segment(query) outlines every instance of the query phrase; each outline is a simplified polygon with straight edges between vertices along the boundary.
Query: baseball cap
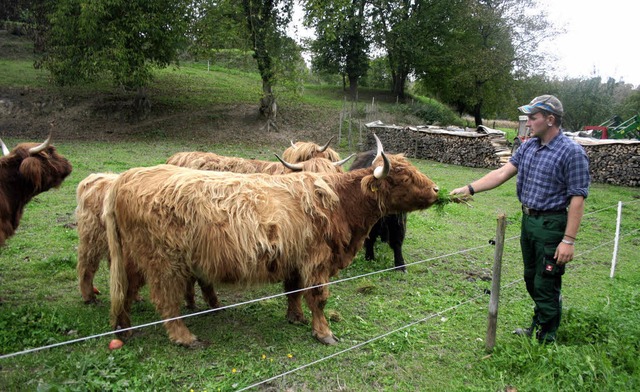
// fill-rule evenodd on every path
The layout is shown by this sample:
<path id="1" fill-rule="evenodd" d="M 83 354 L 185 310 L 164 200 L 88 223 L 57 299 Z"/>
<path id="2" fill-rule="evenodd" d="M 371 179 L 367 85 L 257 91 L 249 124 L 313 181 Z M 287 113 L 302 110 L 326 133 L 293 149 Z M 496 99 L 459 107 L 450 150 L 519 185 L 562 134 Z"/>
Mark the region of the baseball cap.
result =
<path id="1" fill-rule="evenodd" d="M 555 114 L 559 116 L 563 116 L 563 108 L 562 104 L 559 99 L 552 95 L 543 95 L 535 98 L 527 105 L 520 106 L 518 109 L 525 114 L 534 114 L 543 110 Z"/>

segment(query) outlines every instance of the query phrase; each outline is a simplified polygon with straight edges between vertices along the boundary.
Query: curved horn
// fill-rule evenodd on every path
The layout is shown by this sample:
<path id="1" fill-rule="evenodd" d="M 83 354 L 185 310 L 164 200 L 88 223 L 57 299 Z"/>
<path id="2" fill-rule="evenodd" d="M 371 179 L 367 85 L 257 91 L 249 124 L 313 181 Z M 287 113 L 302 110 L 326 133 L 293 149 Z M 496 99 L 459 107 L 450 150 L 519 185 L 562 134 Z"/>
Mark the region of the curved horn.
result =
<path id="1" fill-rule="evenodd" d="M 391 166 L 389 161 L 385 153 L 381 151 L 381 155 L 383 159 L 385 165 L 376 167 L 374 171 L 374 177 L 378 179 L 383 179 L 387 177 L 390 171 Z"/>
<path id="2" fill-rule="evenodd" d="M 334 166 L 341 166 L 348 161 L 354 156 L 356 155 L 355 153 L 351 154 L 351 155 L 344 159 L 333 163 Z"/>
<path id="3" fill-rule="evenodd" d="M 301 171 L 303 170 L 303 166 L 300 164 L 292 164 L 285 161 L 277 154 L 274 154 L 276 157 L 284 166 L 293 171 Z"/>
<path id="4" fill-rule="evenodd" d="M 9 150 L 3 141 L 0 138 L 0 142 L 3 154 L 5 156 L 9 155 L 10 151 Z"/>
<path id="5" fill-rule="evenodd" d="M 381 154 L 383 151 L 383 147 L 381 142 L 375 133 L 373 133 L 373 135 L 376 141 L 377 147 L 376 155 L 374 157 L 371 163 L 372 166 L 374 162 L 375 162 L 377 158 L 381 156 Z"/>
<path id="6" fill-rule="evenodd" d="M 36 154 L 42 151 L 48 147 L 49 147 L 51 139 L 51 133 L 49 133 L 49 135 L 47 139 L 40 145 L 36 147 L 29 149 L 29 153 L 32 155 Z"/>
<path id="7" fill-rule="evenodd" d="M 291 145 L 294 149 L 298 147 L 294 144 L 293 140 L 290 140 Z"/>
<path id="8" fill-rule="evenodd" d="M 329 145 L 333 140 L 335 136 L 331 136 L 331 137 L 327 143 L 323 146 L 316 149 L 317 152 L 323 152 L 327 149 Z"/>
<path id="9" fill-rule="evenodd" d="M 375 133 L 373 135 L 376 141 L 377 147 L 377 152 L 373 162 L 380 156 L 382 156 L 384 162 L 383 166 L 379 166 L 374 169 L 374 177 L 378 179 L 382 179 L 386 178 L 390 170 L 390 163 L 388 159 L 384 153 L 382 144 L 380 140 Z"/>

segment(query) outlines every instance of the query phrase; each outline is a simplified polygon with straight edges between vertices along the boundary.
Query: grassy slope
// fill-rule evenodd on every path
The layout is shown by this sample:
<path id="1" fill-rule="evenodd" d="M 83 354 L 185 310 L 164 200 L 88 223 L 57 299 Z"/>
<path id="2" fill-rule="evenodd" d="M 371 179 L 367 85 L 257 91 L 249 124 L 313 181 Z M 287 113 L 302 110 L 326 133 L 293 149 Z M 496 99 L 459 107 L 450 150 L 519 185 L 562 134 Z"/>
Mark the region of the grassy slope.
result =
<path id="1" fill-rule="evenodd" d="M 404 254 L 410 264 L 408 274 L 385 272 L 332 285 L 327 310 L 333 332 L 342 340 L 338 346 L 326 347 L 312 340 L 309 327 L 288 325 L 284 319 L 285 299 L 279 297 L 187 319 L 187 324 L 195 334 L 213 343 L 207 349 L 189 350 L 170 345 L 162 326 L 147 327 L 119 351 L 111 352 L 106 348 L 111 336 L 0 360 L 0 384 L 3 390 L 236 390 L 327 357 L 315 364 L 262 385 L 257 390 L 402 390 L 502 390 L 510 384 L 521 390 L 631 390 L 639 388 L 638 342 L 640 338 L 637 255 L 639 246 L 640 206 L 638 189 L 594 184 L 577 248 L 578 255 L 564 279 L 565 318 L 558 344 L 546 347 L 510 335 L 513 328 L 526 324 L 532 307 L 522 284 L 518 242 L 519 216 L 514 181 L 498 189 L 477 195 L 472 207 L 453 205 L 410 214 Z M 77 234 L 73 228 L 76 184 L 92 171 L 116 171 L 160 163 L 175 151 L 204 148 L 226 154 L 271 159 L 271 149 L 249 142 L 238 144 L 215 144 L 205 140 L 170 138 L 151 130 L 131 142 L 93 142 L 70 139 L 58 144 L 59 150 L 72 161 L 75 170 L 59 189 L 37 196 L 28 206 L 18 232 L 0 252 L 0 354 L 7 354 L 33 347 L 108 332 L 108 294 L 98 306 L 84 306 L 78 293 L 75 273 Z M 496 351 L 488 358 L 484 350 L 490 272 L 494 249 L 487 242 L 494 237 L 496 216 L 506 212 L 508 219 Z M 487 170 L 452 166 L 431 161 L 413 160 L 417 167 L 444 188 L 451 189 L 483 175 Z M 198 89 L 216 85 L 223 78 L 186 70 L 160 81 L 194 90 L 192 96 L 175 97 L 178 103 L 197 98 L 207 102 Z M 246 288 L 222 285 L 218 289 L 223 304 L 228 305 L 282 292 L 280 285 Z M 377 261 L 366 262 L 360 254 L 339 278 L 346 278 L 390 268 L 393 258 L 386 244 L 379 244 Z M 616 216 L 614 207 L 618 200 L 633 201 L 625 206 L 622 233 L 636 232 L 620 242 L 616 279 L 608 278 Z M 342 100 L 324 89 L 308 88 L 305 100 L 310 104 L 339 108 Z M 134 306 L 133 317 L 136 325 L 158 320 L 154 308 L 147 300 Z M 96 278 L 96 286 L 108 293 L 108 271 L 104 262 Z M 255 78 L 229 73 L 249 86 Z M 2 137 L 10 147 L 23 140 Z M 351 152 L 342 140 L 340 152 L 343 156 Z"/>

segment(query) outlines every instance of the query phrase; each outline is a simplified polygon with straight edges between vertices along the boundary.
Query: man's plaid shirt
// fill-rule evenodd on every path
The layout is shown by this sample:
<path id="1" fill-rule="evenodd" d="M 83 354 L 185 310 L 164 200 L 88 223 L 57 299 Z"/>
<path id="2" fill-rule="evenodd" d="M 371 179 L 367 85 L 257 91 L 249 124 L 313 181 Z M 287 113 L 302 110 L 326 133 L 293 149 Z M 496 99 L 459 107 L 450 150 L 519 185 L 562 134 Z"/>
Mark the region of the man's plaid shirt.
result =
<path id="1" fill-rule="evenodd" d="M 587 197 L 590 184 L 589 163 L 586 153 L 582 147 L 561 133 L 545 145 L 541 145 L 539 138 L 532 138 L 523 143 L 509 161 L 518 169 L 517 178 L 517 194 L 520 202 L 530 208 L 538 210 L 559 210 L 567 207 L 572 196 L 580 196 Z"/>

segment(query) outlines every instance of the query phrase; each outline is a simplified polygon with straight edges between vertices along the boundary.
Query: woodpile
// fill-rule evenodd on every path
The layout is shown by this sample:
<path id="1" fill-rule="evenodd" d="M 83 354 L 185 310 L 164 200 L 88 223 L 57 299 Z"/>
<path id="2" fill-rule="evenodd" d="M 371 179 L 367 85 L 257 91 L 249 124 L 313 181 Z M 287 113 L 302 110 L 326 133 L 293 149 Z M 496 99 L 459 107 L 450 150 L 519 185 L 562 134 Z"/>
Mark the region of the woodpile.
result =
<path id="1" fill-rule="evenodd" d="M 376 133 L 382 142 L 386 151 L 393 153 L 404 153 L 407 157 L 432 160 L 440 162 L 471 167 L 496 168 L 507 162 L 512 155 L 506 139 L 503 133 L 482 126 L 476 130 L 448 128 L 444 129 L 433 126 L 403 127 L 375 122 L 365 125 L 370 131 L 363 142 L 363 149 L 375 149 L 375 141 L 371 133 Z M 635 187 L 640 186 L 640 140 L 602 140 L 569 136 L 584 147 L 590 161 L 590 171 L 593 182 Z"/>
<path id="2" fill-rule="evenodd" d="M 591 178 L 593 182 L 636 187 L 640 186 L 640 141 L 636 140 L 623 140 L 609 139 L 603 140 L 587 138 L 575 137 L 573 139 L 583 146 L 589 158 Z"/>
<path id="3" fill-rule="evenodd" d="M 484 127 L 474 130 L 449 128 L 445 129 L 433 126 L 403 127 L 376 122 L 367 124 L 368 129 L 377 134 L 384 146 L 385 150 L 394 153 L 402 153 L 409 157 L 433 160 L 441 162 L 472 167 L 483 167 L 496 168 L 507 162 L 511 154 L 503 132 Z M 364 143 L 366 149 L 375 149 L 375 141 L 370 133 Z"/>

